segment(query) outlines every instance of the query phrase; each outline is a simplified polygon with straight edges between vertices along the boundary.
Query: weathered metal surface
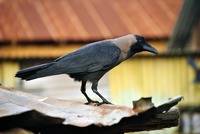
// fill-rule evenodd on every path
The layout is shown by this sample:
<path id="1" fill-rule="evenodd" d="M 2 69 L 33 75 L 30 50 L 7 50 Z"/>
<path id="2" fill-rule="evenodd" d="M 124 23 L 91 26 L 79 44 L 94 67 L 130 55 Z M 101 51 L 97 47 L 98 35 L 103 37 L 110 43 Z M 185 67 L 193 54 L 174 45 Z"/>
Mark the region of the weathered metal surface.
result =
<path id="1" fill-rule="evenodd" d="M 18 41 L 23 40 L 28 41 L 57 40 L 57 41 L 66 40 L 79 41 L 84 40 L 95 40 L 105 38 L 110 38 L 110 37 L 123 35 L 127 33 L 137 33 L 152 38 L 165 38 L 169 36 L 177 16 L 182 3 L 182 0 L 164 0 L 166 1 L 155 0 L 150 2 L 146 0 L 108 0 L 86 0 L 82 1 L 72 0 L 60 0 L 56 1 L 52 0 L 4 0 L 0 0 L 0 40 L 10 41 Z"/>
<path id="2" fill-rule="evenodd" d="M 36 99 L 31 95 L 27 94 L 25 97 L 25 95 L 18 92 L 12 92 L 4 90 L 0 90 L 0 99 L 6 102 L 6 103 L 1 104 L 0 106 L 7 105 L 7 107 L 2 107 L 7 111 L 2 113 L 7 113 L 7 115 L 17 114 L 20 113 L 34 109 L 49 116 L 53 117 L 57 117 L 65 119 L 64 124 L 69 124 L 82 127 L 87 126 L 91 124 L 103 125 L 104 126 L 109 125 L 107 126 L 112 125 L 116 123 L 118 123 L 121 118 L 126 117 L 139 114 L 131 110 L 133 109 L 121 106 L 107 105 L 103 105 L 98 107 L 96 106 L 92 106 L 84 105 L 83 103 L 79 102 L 68 101 L 58 100 L 50 98 L 44 98 Z M 2 115 L 5 116 L 5 114 Z M 5 110 L 0 110 L 3 111 Z"/>
<path id="3" fill-rule="evenodd" d="M 93 125 L 100 127 L 111 127 L 114 125 L 122 123 L 122 125 L 127 122 L 134 122 L 134 118 L 137 122 L 139 115 L 145 115 L 141 118 L 144 122 L 144 119 L 148 120 L 153 117 L 157 114 L 160 114 L 165 111 L 166 112 L 173 106 L 179 102 L 183 97 L 177 97 L 159 106 L 162 110 L 157 109 L 149 98 L 143 98 L 138 101 L 133 102 L 135 107 L 131 108 L 123 106 L 109 105 L 94 106 L 90 105 L 86 105 L 81 102 L 70 101 L 66 100 L 60 100 L 51 98 L 39 97 L 27 93 L 5 90 L 0 88 L 0 130 L 4 130 L 12 127 L 12 123 L 16 121 L 17 127 L 23 127 L 27 128 L 31 130 L 33 126 L 44 126 L 60 124 L 67 126 L 86 127 Z M 177 115 L 173 120 L 174 124 L 169 124 L 166 126 L 173 126 L 177 125 L 178 117 Z M 126 120 L 130 118 L 130 121 Z M 8 124 L 5 123 L 8 122 Z"/>

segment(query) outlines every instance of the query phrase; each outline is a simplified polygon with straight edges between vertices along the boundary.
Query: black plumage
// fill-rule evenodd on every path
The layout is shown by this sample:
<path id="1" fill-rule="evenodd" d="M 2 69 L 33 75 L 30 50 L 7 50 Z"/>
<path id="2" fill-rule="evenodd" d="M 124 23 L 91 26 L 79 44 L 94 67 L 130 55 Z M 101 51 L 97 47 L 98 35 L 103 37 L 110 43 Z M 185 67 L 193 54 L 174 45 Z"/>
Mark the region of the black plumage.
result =
<path id="1" fill-rule="evenodd" d="M 139 36 L 132 35 L 128 35 L 122 37 L 91 43 L 81 48 L 80 49 L 57 59 L 52 62 L 32 67 L 17 72 L 16 77 L 19 77 L 25 80 L 30 80 L 43 77 L 54 75 L 63 74 L 67 74 L 71 77 L 78 81 L 82 81 L 81 91 L 87 99 L 88 103 L 95 102 L 89 98 L 85 92 L 86 90 L 85 86 L 87 81 L 92 82 L 92 88 L 93 92 L 97 94 L 103 101 L 102 103 L 110 103 L 98 92 L 97 88 L 99 79 L 108 71 L 133 55 L 138 52 L 144 51 L 148 51 L 154 53 L 158 53 L 155 49 L 146 43 L 143 37 Z"/>

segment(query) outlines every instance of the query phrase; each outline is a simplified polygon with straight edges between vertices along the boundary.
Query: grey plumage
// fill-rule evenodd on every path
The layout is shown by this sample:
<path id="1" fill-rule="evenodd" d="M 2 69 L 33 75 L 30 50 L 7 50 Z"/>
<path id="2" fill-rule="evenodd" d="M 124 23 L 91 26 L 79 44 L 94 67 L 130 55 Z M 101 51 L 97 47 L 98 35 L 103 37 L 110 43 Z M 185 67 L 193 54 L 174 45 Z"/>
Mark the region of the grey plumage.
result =
<path id="1" fill-rule="evenodd" d="M 16 73 L 16 77 L 19 77 L 25 80 L 30 80 L 43 77 L 54 75 L 63 74 L 67 74 L 71 77 L 78 81 L 82 81 L 81 91 L 87 99 L 88 103 L 95 102 L 89 98 L 85 92 L 85 86 L 87 81 L 92 82 L 92 88 L 93 92 L 97 94 L 103 101 L 103 103 L 109 103 L 97 90 L 98 81 L 108 71 L 133 55 L 138 52 L 145 51 L 149 51 L 157 54 L 157 51 L 145 42 L 143 37 L 131 35 L 125 36 L 113 39 L 105 40 L 89 44 L 83 47 L 78 50 L 57 59 L 52 62 L 36 66 L 22 70 Z M 147 47 L 146 49 L 143 49 L 143 45 Z"/>

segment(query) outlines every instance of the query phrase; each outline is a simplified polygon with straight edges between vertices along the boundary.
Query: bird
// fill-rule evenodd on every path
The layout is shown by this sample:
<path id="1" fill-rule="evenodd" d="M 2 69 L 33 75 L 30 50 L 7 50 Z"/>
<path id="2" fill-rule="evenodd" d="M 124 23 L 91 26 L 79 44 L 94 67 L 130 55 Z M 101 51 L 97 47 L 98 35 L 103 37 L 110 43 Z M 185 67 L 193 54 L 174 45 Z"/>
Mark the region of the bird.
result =
<path id="1" fill-rule="evenodd" d="M 146 42 L 144 37 L 140 35 L 130 34 L 110 39 L 107 39 L 87 44 L 72 52 L 60 57 L 56 59 L 51 62 L 38 65 L 21 70 L 16 73 L 15 77 L 17 77 L 27 81 L 43 77 L 62 74 L 67 74 L 76 81 L 81 82 L 81 86 L 80 90 L 85 97 L 88 102 L 84 104 L 88 104 L 95 103 L 100 105 L 103 104 L 113 104 L 110 102 L 99 93 L 98 88 L 98 82 L 102 77 L 106 73 L 124 61 L 128 59 L 137 53 L 144 51 L 146 51 L 154 54 L 158 54 L 158 51 L 156 49 Z M 86 93 L 86 83 L 91 81 L 92 85 L 91 88 L 94 93 L 101 98 L 102 102 L 99 102 L 91 99 Z"/>

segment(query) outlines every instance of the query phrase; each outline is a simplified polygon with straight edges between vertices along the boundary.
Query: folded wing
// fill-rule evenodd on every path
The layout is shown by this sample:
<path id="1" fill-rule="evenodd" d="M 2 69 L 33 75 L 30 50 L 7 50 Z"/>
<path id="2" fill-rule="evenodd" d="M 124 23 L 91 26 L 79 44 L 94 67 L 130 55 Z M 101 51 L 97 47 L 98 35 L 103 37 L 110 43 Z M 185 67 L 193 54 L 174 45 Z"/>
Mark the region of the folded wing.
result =
<path id="1" fill-rule="evenodd" d="M 111 67 L 118 62 L 119 57 L 121 52 L 120 50 L 113 42 L 109 41 L 101 41 L 99 42 L 93 43 L 75 52 L 65 56 L 59 59 L 55 60 L 56 62 L 55 66 L 56 65 L 58 69 L 59 70 L 63 73 L 68 73 L 68 74 L 85 72 L 93 72 L 101 70 L 105 70 Z"/>

